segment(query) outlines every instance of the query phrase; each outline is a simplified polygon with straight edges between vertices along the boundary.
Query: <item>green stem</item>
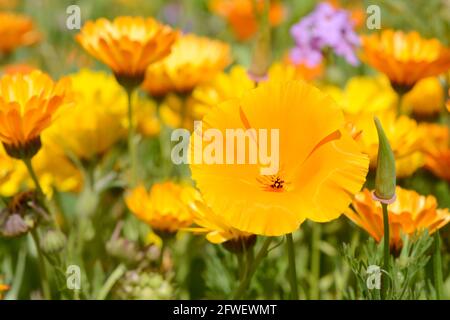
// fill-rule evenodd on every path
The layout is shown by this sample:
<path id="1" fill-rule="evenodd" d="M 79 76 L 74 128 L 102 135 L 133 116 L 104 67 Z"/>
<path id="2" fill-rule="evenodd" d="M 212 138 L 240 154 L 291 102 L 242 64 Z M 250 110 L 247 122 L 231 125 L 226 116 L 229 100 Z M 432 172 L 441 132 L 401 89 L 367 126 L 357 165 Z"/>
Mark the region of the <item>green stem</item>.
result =
<path id="1" fill-rule="evenodd" d="M 32 164 L 31 159 L 25 158 L 27 159 L 23 159 L 23 161 L 29 173 L 29 174 L 33 181 L 35 185 L 35 187 L 40 197 L 42 197 L 42 199 L 45 199 L 44 193 L 41 187 L 37 176 L 33 168 Z"/>
<path id="2" fill-rule="evenodd" d="M 403 101 L 404 93 L 398 93 L 398 97 L 397 112 L 397 117 L 399 117 L 404 114 L 403 110 L 402 109 L 403 106 L 402 105 Z"/>
<path id="3" fill-rule="evenodd" d="M 104 300 L 108 295 L 111 290 L 117 281 L 122 277 L 126 270 L 126 267 L 122 264 L 120 264 L 111 274 L 106 281 L 100 290 L 97 296 L 97 300 Z"/>
<path id="4" fill-rule="evenodd" d="M 312 229 L 312 239 L 311 262 L 311 270 L 312 278 L 310 290 L 310 299 L 314 300 L 318 300 L 320 297 L 319 285 L 320 275 L 320 251 L 321 229 L 321 225 L 318 223 L 314 223 Z"/>
<path id="5" fill-rule="evenodd" d="M 299 298 L 298 294 L 297 281 L 296 269 L 295 256 L 292 233 L 286 235 L 289 266 L 289 279 L 292 292 L 291 296 L 293 300 L 298 300 Z"/>
<path id="6" fill-rule="evenodd" d="M 35 229 L 30 232 L 35 243 L 36 249 L 37 249 L 38 261 L 40 273 L 40 277 L 44 298 L 47 300 L 51 300 L 51 294 L 50 287 L 49 285 L 47 272 L 43 255 L 40 245 L 39 236 L 36 229 Z"/>
<path id="7" fill-rule="evenodd" d="M 442 263 L 440 237 L 439 231 L 436 231 L 434 235 L 434 252 L 435 250 L 433 257 L 433 272 L 435 285 L 436 295 L 436 300 L 442 300 L 443 296 L 443 282 Z"/>
<path id="8" fill-rule="evenodd" d="M 159 257 L 158 262 L 158 266 L 160 270 L 163 270 L 164 256 L 166 249 L 167 245 L 165 240 L 163 240 L 162 243 Z"/>
<path id="9" fill-rule="evenodd" d="M 272 240 L 272 238 L 271 237 L 267 237 L 261 248 L 253 261 L 254 262 L 250 265 L 249 272 L 245 272 L 245 273 L 244 277 L 236 291 L 235 296 L 234 294 L 234 299 L 241 299 L 246 291 L 254 274 L 262 260 L 267 254 L 268 252 L 268 248 Z"/>
<path id="10" fill-rule="evenodd" d="M 383 216 L 384 232 L 384 248 L 383 246 L 384 254 L 384 267 L 383 267 L 386 272 L 389 272 L 390 249 L 389 221 L 387 204 L 382 203 Z M 386 299 L 388 283 L 388 279 L 386 274 L 383 274 L 383 281 L 381 291 L 381 297 L 383 300 Z"/>
<path id="11" fill-rule="evenodd" d="M 133 123 L 133 113 L 132 96 L 133 90 L 127 90 L 128 110 L 128 121 L 129 125 L 128 132 L 128 151 L 130 159 L 131 171 L 131 186 L 135 186 L 137 181 L 137 161 L 136 146 L 134 142 L 135 133 L 135 129 Z"/>

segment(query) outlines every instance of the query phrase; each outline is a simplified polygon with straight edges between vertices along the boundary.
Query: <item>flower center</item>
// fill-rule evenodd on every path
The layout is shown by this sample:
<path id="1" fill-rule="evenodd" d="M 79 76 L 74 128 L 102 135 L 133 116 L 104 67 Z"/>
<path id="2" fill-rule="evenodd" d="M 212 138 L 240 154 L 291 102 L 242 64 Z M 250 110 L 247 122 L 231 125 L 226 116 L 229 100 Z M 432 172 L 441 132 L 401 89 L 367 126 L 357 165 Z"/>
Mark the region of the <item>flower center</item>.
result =
<path id="1" fill-rule="evenodd" d="M 288 183 L 279 175 L 271 175 L 267 176 L 261 176 L 257 178 L 257 180 L 261 185 L 262 183 L 262 188 L 264 191 L 275 192 L 280 192 L 287 191 L 287 187 Z"/>

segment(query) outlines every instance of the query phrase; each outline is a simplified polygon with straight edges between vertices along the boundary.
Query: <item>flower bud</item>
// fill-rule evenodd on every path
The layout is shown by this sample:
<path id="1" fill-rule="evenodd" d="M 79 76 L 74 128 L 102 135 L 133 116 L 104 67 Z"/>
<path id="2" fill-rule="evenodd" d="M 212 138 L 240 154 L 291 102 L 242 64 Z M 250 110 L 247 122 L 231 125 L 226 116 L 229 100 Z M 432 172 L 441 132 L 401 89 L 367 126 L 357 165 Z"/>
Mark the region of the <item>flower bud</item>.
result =
<path id="1" fill-rule="evenodd" d="M 46 253 L 51 254 L 56 253 L 60 251 L 66 246 L 66 241 L 67 243 L 66 237 L 61 231 L 54 229 L 49 229 L 44 235 L 40 243 L 43 251 Z"/>
<path id="2" fill-rule="evenodd" d="M 374 195 L 377 200 L 386 203 L 390 203 L 395 200 L 396 174 L 395 160 L 394 155 L 379 119 L 376 116 L 374 119 L 377 130 L 379 142 L 376 173 L 375 184 L 375 190 Z"/>

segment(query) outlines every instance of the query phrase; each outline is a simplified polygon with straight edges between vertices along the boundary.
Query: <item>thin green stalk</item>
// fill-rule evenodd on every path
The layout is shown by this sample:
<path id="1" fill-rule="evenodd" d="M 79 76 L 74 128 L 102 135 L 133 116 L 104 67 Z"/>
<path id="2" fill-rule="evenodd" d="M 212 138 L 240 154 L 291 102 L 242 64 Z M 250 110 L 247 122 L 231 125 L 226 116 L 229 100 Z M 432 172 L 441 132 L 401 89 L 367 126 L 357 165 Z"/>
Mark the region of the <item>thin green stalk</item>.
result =
<path id="1" fill-rule="evenodd" d="M 39 181 L 35 172 L 32 165 L 31 159 L 25 158 L 27 159 L 23 159 L 23 161 L 29 173 L 29 174 L 33 181 L 35 185 L 35 187 L 40 197 L 42 197 L 43 200 L 44 198 L 44 193 L 40 185 Z"/>
<path id="2" fill-rule="evenodd" d="M 245 273 L 244 277 L 236 291 L 235 296 L 234 294 L 234 299 L 241 299 L 246 291 L 254 274 L 257 269 L 263 258 L 267 255 L 269 246 L 272 240 L 272 237 L 267 237 L 264 242 L 261 248 L 250 266 L 248 270 L 250 271 Z"/>
<path id="3" fill-rule="evenodd" d="M 321 225 L 318 223 L 314 223 L 312 227 L 312 238 L 311 261 L 311 272 L 312 278 L 310 290 L 310 299 L 314 300 L 318 300 L 320 297 L 319 285 L 320 275 L 320 258 L 321 260 L 320 251 L 321 229 Z"/>
<path id="4" fill-rule="evenodd" d="M 404 93 L 398 93 L 398 97 L 397 112 L 397 117 L 399 117 L 405 113 L 403 111 L 402 108 Z"/>
<path id="5" fill-rule="evenodd" d="M 390 244 L 389 225 L 389 221 L 387 205 L 388 204 L 382 203 L 383 218 L 384 230 L 384 248 L 383 246 L 384 254 L 384 271 L 389 272 L 390 249 Z M 383 300 L 386 299 L 388 283 L 388 278 L 386 274 L 383 274 L 383 281 L 381 291 L 381 297 Z"/>
<path id="6" fill-rule="evenodd" d="M 130 159 L 131 179 L 131 184 L 132 186 L 136 185 L 137 181 L 137 161 L 136 146 L 134 142 L 135 133 L 135 129 L 133 123 L 133 113 L 132 96 L 133 90 L 127 90 L 128 110 L 128 121 L 129 125 L 128 132 L 128 151 Z"/>
<path id="7" fill-rule="evenodd" d="M 165 252 L 167 247 L 166 240 L 163 240 L 162 243 L 159 257 L 158 262 L 158 266 L 160 270 L 163 270 L 164 256 Z"/>
<path id="8" fill-rule="evenodd" d="M 442 263 L 440 237 L 439 231 L 436 231 L 434 235 L 434 252 L 435 250 L 433 257 L 433 272 L 435 285 L 436 295 L 436 300 L 442 300 L 443 298 L 443 282 Z"/>
<path id="9" fill-rule="evenodd" d="M 100 290 L 98 294 L 96 299 L 99 300 L 104 300 L 108 295 L 111 290 L 117 281 L 122 277 L 126 270 L 126 267 L 122 264 L 120 264 L 111 274 L 106 281 Z"/>
<path id="10" fill-rule="evenodd" d="M 46 268 L 43 254 L 40 245 L 39 236 L 36 229 L 35 229 L 30 232 L 34 241 L 37 251 L 38 258 L 38 262 L 40 273 L 40 277 L 43 294 L 45 299 L 47 300 L 51 300 L 51 293 L 48 278 L 47 272 Z"/>
<path id="11" fill-rule="evenodd" d="M 292 293 L 291 296 L 293 300 L 298 300 L 299 298 L 298 294 L 297 281 L 296 269 L 295 256 L 292 233 L 286 235 L 289 266 L 289 279 Z"/>

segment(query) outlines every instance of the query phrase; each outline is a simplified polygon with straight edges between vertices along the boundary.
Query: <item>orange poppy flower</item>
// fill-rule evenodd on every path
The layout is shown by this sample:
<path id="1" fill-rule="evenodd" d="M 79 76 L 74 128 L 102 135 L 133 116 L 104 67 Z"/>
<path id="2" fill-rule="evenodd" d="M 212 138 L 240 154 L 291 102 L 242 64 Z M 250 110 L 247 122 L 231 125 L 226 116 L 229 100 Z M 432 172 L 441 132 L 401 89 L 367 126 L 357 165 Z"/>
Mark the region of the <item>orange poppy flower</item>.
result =
<path id="1" fill-rule="evenodd" d="M 8 154 L 13 157 L 20 158 L 33 156 L 40 149 L 40 133 L 51 124 L 55 117 L 56 113 L 61 106 L 68 103 L 70 99 L 68 96 L 70 83 L 67 79 L 63 79 L 56 83 L 47 75 L 37 70 L 27 74 L 23 74 L 19 73 L 11 75 L 4 75 L 0 80 L 0 140 L 3 144 Z"/>
<path id="2" fill-rule="evenodd" d="M 161 61 L 149 66 L 146 72 L 146 77 L 142 87 L 152 95 L 157 96 L 161 96 L 173 91 L 178 92 L 189 92 L 197 85 L 205 82 L 211 79 L 224 69 L 231 61 L 230 49 L 229 45 L 223 42 L 191 34 L 187 34 L 180 37 L 172 48 L 171 54 Z"/>
<path id="3" fill-rule="evenodd" d="M 0 12 L 0 53 L 7 54 L 19 47 L 31 45 L 39 41 L 40 35 L 35 29 L 33 21 L 29 18 L 25 16 L 7 12 Z"/>
<path id="4" fill-rule="evenodd" d="M 136 79 L 140 83 L 144 76 L 146 68 L 151 64 L 165 57 L 170 53 L 171 47 L 177 37 L 178 33 L 167 26 L 161 24 L 152 18 L 130 17 L 119 17 L 111 21 L 101 18 L 93 22 L 89 21 L 85 24 L 76 38 L 84 49 L 97 59 L 109 66 L 117 77 Z"/>
<path id="5" fill-rule="evenodd" d="M 436 39 L 424 39 L 416 32 L 405 33 L 401 31 L 386 30 L 378 34 L 374 34 L 362 37 L 362 44 L 364 52 L 363 57 L 366 62 L 376 69 L 386 74 L 389 78 L 393 87 L 400 92 L 407 92 L 421 79 L 432 76 L 436 76 L 446 71 L 450 68 L 450 49 L 445 47 Z"/>
<path id="6" fill-rule="evenodd" d="M 213 128 L 216 133 L 220 132 L 223 138 L 229 129 L 239 129 L 247 134 L 246 140 L 253 141 L 257 138 L 252 132 L 259 132 L 265 128 L 268 137 L 266 143 L 273 156 L 278 155 L 278 168 L 275 173 L 263 174 L 261 169 L 268 166 L 260 158 L 243 164 L 239 161 L 237 152 L 225 155 L 233 161 L 207 163 L 190 161 L 192 176 L 203 195 L 207 205 L 229 225 L 239 230 L 257 235 L 276 236 L 294 232 L 306 217 L 315 221 L 324 222 L 337 218 L 351 201 L 352 194 L 359 191 L 366 178 L 369 161 L 368 157 L 360 152 L 356 143 L 345 128 L 344 116 L 331 98 L 306 82 L 300 81 L 269 81 L 245 93 L 242 97 L 223 102 L 206 114 L 203 120 L 203 130 Z M 194 130 L 191 139 L 192 154 L 198 155 L 211 153 L 210 139 L 203 136 L 199 130 Z M 247 142 L 242 148 L 234 147 L 247 155 L 252 151 Z M 227 140 L 223 145 L 230 145 L 230 150 L 236 141 Z M 278 132 L 278 141 L 272 139 L 273 132 Z M 206 143 L 194 143 L 197 139 Z"/>
<path id="7" fill-rule="evenodd" d="M 252 0 L 210 0 L 210 10 L 225 18 L 229 22 L 234 33 L 239 40 L 247 40 L 255 34 L 258 28 L 257 18 L 255 16 L 255 8 Z M 284 8 L 280 1 L 271 1 L 269 12 L 269 20 L 272 26 L 275 26 L 281 23 L 284 17 Z M 258 13 L 262 13 L 264 1 L 257 1 L 257 7 L 256 9 Z"/>
<path id="8" fill-rule="evenodd" d="M 388 210 L 390 230 L 390 247 L 397 251 L 402 248 L 402 243 L 401 234 L 411 236 L 418 232 L 423 232 L 426 228 L 430 234 L 441 228 L 450 222 L 450 213 L 448 209 L 438 209 L 436 199 L 432 195 L 426 196 L 420 195 L 414 191 L 403 189 L 397 186 L 396 190 L 397 200 L 392 204 L 388 206 Z M 357 194 L 352 203 L 354 209 L 348 209 L 345 214 L 352 221 L 365 230 L 379 243 L 384 235 L 382 208 L 380 202 L 372 200 L 372 194 L 368 189 L 364 189 L 362 192 Z"/>

